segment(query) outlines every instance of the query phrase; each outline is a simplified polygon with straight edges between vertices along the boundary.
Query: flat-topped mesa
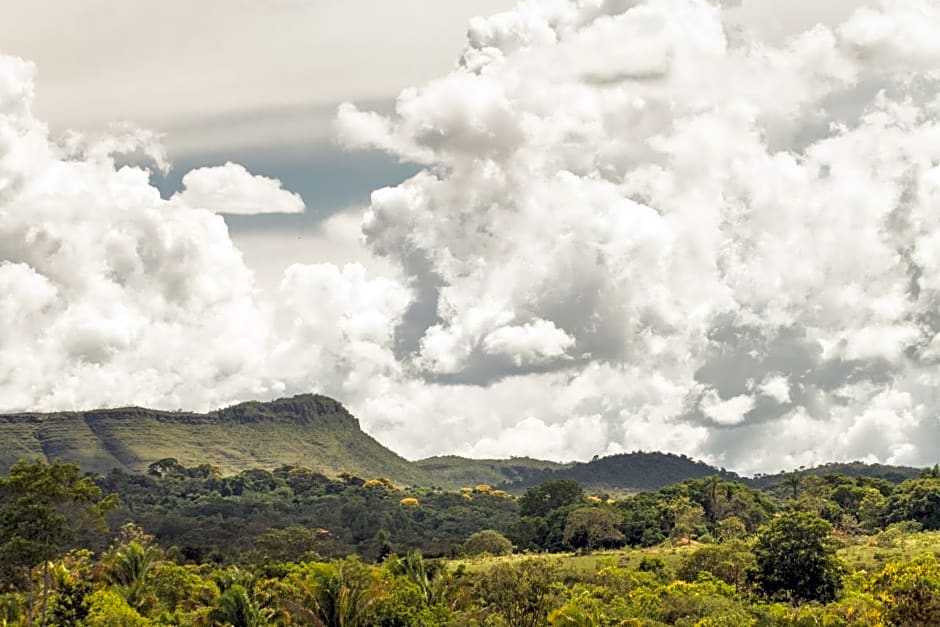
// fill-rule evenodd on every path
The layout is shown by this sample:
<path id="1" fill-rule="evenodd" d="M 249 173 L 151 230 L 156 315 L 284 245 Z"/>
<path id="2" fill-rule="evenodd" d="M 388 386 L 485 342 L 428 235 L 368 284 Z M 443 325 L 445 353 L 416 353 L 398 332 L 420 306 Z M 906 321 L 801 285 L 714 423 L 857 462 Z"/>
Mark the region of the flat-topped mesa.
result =
<path id="1" fill-rule="evenodd" d="M 202 413 L 186 411 L 172 411 L 152 409 L 136 406 L 60 412 L 37 412 L 0 414 L 0 422 L 16 422 L 40 424 L 47 421 L 64 419 L 78 419 L 90 424 L 113 420 L 155 419 L 159 421 L 186 424 L 199 424 L 276 422 L 323 426 L 361 430 L 359 421 L 340 402 L 325 396 L 314 394 L 302 394 L 291 397 L 280 398 L 270 401 L 247 401 L 226 408 Z"/>
<path id="2" fill-rule="evenodd" d="M 302 394 L 291 397 L 280 398 L 267 402 L 251 401 L 245 402 L 207 414 L 225 422 L 238 422 L 247 423 L 266 420 L 291 420 L 304 424 L 316 424 L 325 426 L 344 427 L 361 430 L 359 422 L 340 402 L 325 396 L 314 394 Z"/>
<path id="3" fill-rule="evenodd" d="M 369 477 L 390 477 L 398 483 L 412 485 L 428 480 L 424 471 L 383 446 L 361 430 L 359 421 L 336 400 L 316 394 L 304 394 L 266 402 L 252 401 L 209 412 L 168 411 L 131 407 L 50 413 L 27 413 L 0 415 L 0 474 L 18 460 L 40 458 L 78 463 L 85 471 L 104 473 L 116 468 L 132 472 L 144 472 L 149 464 L 160 459 L 173 458 L 188 466 L 210 462 L 229 474 L 250 468 L 274 469 L 284 464 L 305 466 L 328 475 L 346 471 Z"/>

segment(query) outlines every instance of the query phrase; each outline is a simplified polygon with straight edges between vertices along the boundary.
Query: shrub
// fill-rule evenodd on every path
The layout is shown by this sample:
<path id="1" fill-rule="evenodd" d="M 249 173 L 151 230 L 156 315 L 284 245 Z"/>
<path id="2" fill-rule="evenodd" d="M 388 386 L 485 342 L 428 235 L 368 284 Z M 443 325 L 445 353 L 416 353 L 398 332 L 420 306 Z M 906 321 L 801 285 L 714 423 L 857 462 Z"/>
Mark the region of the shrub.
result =
<path id="1" fill-rule="evenodd" d="M 483 530 L 470 535 L 463 545 L 462 550 L 464 554 L 469 555 L 491 554 L 492 555 L 506 555 L 512 553 L 513 547 L 511 542 L 503 535 L 497 531 L 493 530 Z"/>

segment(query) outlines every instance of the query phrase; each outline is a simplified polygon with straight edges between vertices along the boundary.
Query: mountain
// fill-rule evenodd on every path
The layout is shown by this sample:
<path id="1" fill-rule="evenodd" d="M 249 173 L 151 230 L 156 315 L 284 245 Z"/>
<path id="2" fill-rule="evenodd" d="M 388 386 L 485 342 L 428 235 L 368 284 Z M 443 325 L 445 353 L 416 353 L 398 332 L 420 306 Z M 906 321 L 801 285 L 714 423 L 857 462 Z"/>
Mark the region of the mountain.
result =
<path id="1" fill-rule="evenodd" d="M 680 455 L 654 452 L 634 452 L 595 459 L 589 462 L 572 464 L 559 468 L 540 471 L 522 480 L 500 487 L 517 493 L 547 480 L 562 479 L 573 479 L 582 484 L 587 490 L 599 492 L 626 492 L 654 490 L 689 479 L 701 478 L 717 474 L 728 479 L 740 479 L 738 475 Z"/>
<path id="2" fill-rule="evenodd" d="M 58 459 L 79 464 L 85 471 L 104 473 L 116 468 L 135 473 L 145 472 L 150 463 L 171 456 L 187 467 L 207 463 L 217 465 L 226 475 L 250 468 L 272 469 L 284 464 L 302 465 L 331 476 L 344 471 L 368 477 L 386 477 L 403 484 L 429 484 L 429 478 L 424 470 L 386 448 L 361 430 L 359 423 L 338 401 L 319 395 L 300 395 L 268 402 L 248 402 L 208 413 L 170 412 L 133 407 L 76 412 L 0 414 L 0 469 L 5 474 L 10 465 L 21 459 Z"/>
<path id="3" fill-rule="evenodd" d="M 285 464 L 304 466 L 330 476 L 346 471 L 366 478 L 387 477 L 399 484 L 455 489 L 486 483 L 517 494 L 550 479 L 575 479 L 592 492 L 630 492 L 657 489 L 677 482 L 716 474 L 763 488 L 781 482 L 783 475 L 762 475 L 748 479 L 682 455 L 638 452 L 610 456 L 582 463 L 565 464 L 522 457 L 499 460 L 470 459 L 454 456 L 435 457 L 411 462 L 388 449 L 360 429 L 359 422 L 338 401 L 319 395 L 306 394 L 267 402 L 248 402 L 208 413 L 170 412 L 133 407 L 75 412 L 0 414 L 0 475 L 19 459 L 58 459 L 79 464 L 86 472 L 105 473 L 114 468 L 142 474 L 153 461 L 173 457 L 187 467 L 207 463 L 218 466 L 225 475 L 252 468 L 272 469 Z M 831 464 L 798 471 L 807 474 L 841 474 L 884 478 L 896 483 L 919 474 L 919 469 L 856 462 Z"/>
<path id="4" fill-rule="evenodd" d="M 635 452 L 596 459 L 589 462 L 571 464 L 558 468 L 550 468 L 533 472 L 518 480 L 498 486 L 515 494 L 549 479 L 575 479 L 587 490 L 597 492 L 629 492 L 654 490 L 689 479 L 718 475 L 726 479 L 739 481 L 756 488 L 765 489 L 780 484 L 788 473 L 747 477 L 697 461 L 682 455 L 654 452 Z M 795 471 L 802 475 L 816 475 L 821 477 L 830 474 L 884 479 L 892 483 L 897 483 L 920 476 L 920 469 L 912 467 L 855 462 L 831 463 Z"/>

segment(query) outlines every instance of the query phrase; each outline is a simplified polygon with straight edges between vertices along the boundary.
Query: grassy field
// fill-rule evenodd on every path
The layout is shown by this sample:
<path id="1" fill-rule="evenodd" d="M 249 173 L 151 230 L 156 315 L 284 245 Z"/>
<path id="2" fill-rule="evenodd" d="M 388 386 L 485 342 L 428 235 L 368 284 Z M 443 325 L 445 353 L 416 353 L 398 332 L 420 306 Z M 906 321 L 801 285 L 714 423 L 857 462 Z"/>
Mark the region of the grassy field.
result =
<path id="1" fill-rule="evenodd" d="M 461 564 L 469 573 L 484 571 L 498 563 L 516 561 L 534 557 L 540 559 L 559 561 L 567 573 L 575 577 L 591 574 L 606 566 L 615 565 L 623 567 L 636 568 L 645 557 L 657 557 L 663 560 L 667 569 L 674 571 L 685 555 L 702 545 L 693 541 L 691 544 L 674 546 L 667 544 L 649 548 L 600 551 L 585 555 L 572 553 L 548 554 L 517 554 L 499 557 L 490 556 L 453 560 L 450 565 L 457 569 Z M 837 538 L 841 547 L 837 553 L 851 570 L 864 570 L 870 572 L 879 570 L 889 561 L 908 560 L 922 553 L 933 553 L 940 558 L 940 531 L 873 536 L 849 536 Z"/>
<path id="2" fill-rule="evenodd" d="M 453 560 L 451 564 L 454 569 L 462 565 L 469 572 L 477 572 L 484 571 L 496 564 L 533 558 L 559 561 L 566 571 L 575 576 L 579 576 L 593 573 L 601 568 L 612 565 L 636 568 L 645 557 L 657 557 L 663 560 L 667 568 L 674 569 L 680 562 L 683 556 L 694 550 L 699 544 L 693 542 L 689 545 L 672 546 L 666 545 L 646 548 L 599 551 L 588 554 L 567 553 L 549 554 L 517 554 L 496 557 L 488 556 Z"/>
<path id="3" fill-rule="evenodd" d="M 890 533 L 877 536 L 856 536 L 843 540 L 844 544 L 839 553 L 849 568 L 871 572 L 882 568 L 888 561 L 908 560 L 922 553 L 932 553 L 940 558 L 940 531 L 895 534 Z"/>

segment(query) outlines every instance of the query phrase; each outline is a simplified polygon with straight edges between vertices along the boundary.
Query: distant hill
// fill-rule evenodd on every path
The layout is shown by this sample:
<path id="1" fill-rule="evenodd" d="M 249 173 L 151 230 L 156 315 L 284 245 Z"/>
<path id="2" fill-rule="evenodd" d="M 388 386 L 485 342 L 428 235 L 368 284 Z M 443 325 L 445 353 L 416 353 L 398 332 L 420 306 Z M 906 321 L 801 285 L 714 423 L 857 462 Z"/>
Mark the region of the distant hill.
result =
<path id="1" fill-rule="evenodd" d="M 558 468 L 538 471 L 518 480 L 499 486 L 516 494 L 549 479 L 574 479 L 591 491 L 629 492 L 654 490 L 689 479 L 718 475 L 727 479 L 736 480 L 756 488 L 765 489 L 780 484 L 788 473 L 747 477 L 694 460 L 682 455 L 654 452 L 636 452 L 601 458 L 584 463 L 577 463 Z M 797 470 L 798 474 L 824 476 L 830 474 L 840 474 L 852 477 L 880 478 L 895 484 L 920 475 L 920 468 L 856 462 L 830 463 L 816 467 Z"/>
<path id="2" fill-rule="evenodd" d="M 854 477 L 863 477 L 883 479 L 893 483 L 900 483 L 906 480 L 918 477 L 921 472 L 920 468 L 867 463 L 858 461 L 848 462 L 830 463 L 814 467 L 800 469 L 792 472 L 803 475 L 823 476 L 833 474 L 839 474 Z M 792 474 L 790 471 L 773 474 L 763 474 L 747 479 L 748 483 L 754 487 L 765 489 L 781 483 L 786 476 Z"/>
<path id="3" fill-rule="evenodd" d="M 514 457 L 507 460 L 472 459 L 455 456 L 438 456 L 417 461 L 415 464 L 429 473 L 431 477 L 432 486 L 454 489 L 465 486 L 470 487 L 482 484 L 494 485 L 519 483 L 541 476 L 546 471 L 565 469 L 566 464 L 524 457 Z"/>
<path id="4" fill-rule="evenodd" d="M 705 477 L 717 474 L 729 479 L 741 479 L 737 475 L 681 455 L 653 452 L 634 452 L 634 453 L 614 455 L 582 463 L 576 463 L 560 468 L 543 470 L 522 480 L 501 486 L 510 491 L 519 492 L 545 481 L 553 479 L 574 479 L 591 491 L 628 492 L 654 490 L 685 480 Z"/>
<path id="5" fill-rule="evenodd" d="M 57 459 L 77 463 L 87 472 L 105 473 L 114 468 L 142 474 L 153 461 L 173 457 L 187 467 L 207 463 L 218 466 L 225 475 L 252 468 L 272 469 L 285 464 L 304 466 L 330 476 L 346 471 L 366 478 L 387 477 L 399 484 L 454 489 L 486 483 L 518 494 L 550 479 L 575 479 L 591 491 L 618 493 L 653 490 L 675 483 L 716 474 L 762 488 L 777 485 L 786 473 L 745 478 L 682 455 L 640 452 L 610 456 L 586 462 L 565 464 L 523 457 L 498 460 L 442 456 L 411 462 L 388 449 L 360 429 L 359 422 L 338 401 L 319 395 L 306 394 L 267 402 L 248 402 L 208 413 L 170 412 L 133 407 L 76 412 L 0 414 L 0 475 L 19 459 Z M 797 472 L 820 475 L 836 473 L 881 478 L 897 483 L 920 474 L 917 468 L 855 462 L 830 464 Z"/>
<path id="6" fill-rule="evenodd" d="M 284 464 L 299 464 L 329 475 L 345 471 L 368 477 L 388 477 L 399 483 L 427 485 L 429 478 L 424 470 L 386 448 L 361 430 L 358 421 L 337 401 L 320 395 L 301 395 L 268 402 L 247 402 L 209 413 L 169 412 L 134 407 L 77 412 L 35 413 L 0 415 L 0 469 L 3 473 L 19 459 L 58 459 L 79 464 L 86 471 L 103 473 L 115 468 L 137 473 L 144 472 L 149 464 L 159 459 L 171 457 L 188 466 L 206 463 L 217 465 L 226 474 L 252 468 L 271 469 Z"/>

